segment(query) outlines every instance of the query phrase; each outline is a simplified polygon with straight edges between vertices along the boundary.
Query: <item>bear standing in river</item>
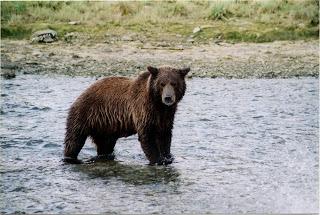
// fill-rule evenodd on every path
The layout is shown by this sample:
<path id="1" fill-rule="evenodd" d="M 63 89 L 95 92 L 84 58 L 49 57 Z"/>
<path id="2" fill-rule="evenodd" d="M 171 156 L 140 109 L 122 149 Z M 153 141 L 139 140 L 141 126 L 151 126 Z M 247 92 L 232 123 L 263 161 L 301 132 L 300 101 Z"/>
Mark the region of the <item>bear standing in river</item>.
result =
<path id="1" fill-rule="evenodd" d="M 171 141 L 174 118 L 178 103 L 184 95 L 186 90 L 185 77 L 191 68 L 177 69 L 166 67 L 156 68 L 149 66 L 148 71 L 141 74 L 135 79 L 131 79 L 123 77 L 113 77 L 101 79 L 88 88 L 85 92 L 81 94 L 73 104 L 70 109 L 67 120 L 64 155 L 64 161 L 71 163 L 81 163 L 77 158 L 80 151 L 84 145 L 87 137 L 90 136 L 97 148 L 97 155 L 96 159 L 114 159 L 113 153 L 114 147 L 118 138 L 125 137 L 138 133 L 139 141 L 144 152 L 151 164 L 169 164 L 173 162 L 173 157 L 170 152 Z"/>

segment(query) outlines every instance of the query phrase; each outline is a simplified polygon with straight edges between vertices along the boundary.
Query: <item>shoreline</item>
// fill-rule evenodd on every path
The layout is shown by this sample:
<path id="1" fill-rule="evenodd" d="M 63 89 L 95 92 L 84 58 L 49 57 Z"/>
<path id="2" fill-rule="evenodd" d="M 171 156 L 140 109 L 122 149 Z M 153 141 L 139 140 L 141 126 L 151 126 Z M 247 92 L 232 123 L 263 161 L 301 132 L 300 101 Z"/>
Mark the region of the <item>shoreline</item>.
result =
<path id="1" fill-rule="evenodd" d="M 217 43 L 215 42 L 200 45 L 186 44 L 175 45 L 162 43 L 142 43 L 139 41 L 133 41 L 114 43 L 88 43 L 76 41 L 69 43 L 61 41 L 45 44 L 32 44 L 26 40 L 1 40 L 1 74 L 3 77 L 6 73 L 21 74 L 58 74 L 74 76 L 135 76 L 146 69 L 148 65 L 158 66 L 167 65 L 178 67 L 191 66 L 191 71 L 188 77 L 230 78 L 236 78 L 240 79 L 249 78 L 282 78 L 305 77 L 319 77 L 319 49 L 318 40 L 302 41 L 279 41 L 268 43 L 239 43 L 233 44 L 222 42 Z"/>

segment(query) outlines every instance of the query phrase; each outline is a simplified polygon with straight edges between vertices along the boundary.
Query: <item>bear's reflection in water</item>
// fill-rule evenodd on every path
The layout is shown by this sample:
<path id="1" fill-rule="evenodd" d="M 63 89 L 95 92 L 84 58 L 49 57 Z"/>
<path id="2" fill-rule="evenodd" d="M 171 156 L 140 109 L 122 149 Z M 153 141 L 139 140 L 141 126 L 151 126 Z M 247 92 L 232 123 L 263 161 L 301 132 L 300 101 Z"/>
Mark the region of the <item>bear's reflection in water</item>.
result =
<path id="1" fill-rule="evenodd" d="M 110 180 L 115 179 L 123 181 L 123 182 L 135 185 L 144 185 L 161 183 L 166 184 L 171 183 L 178 184 L 180 175 L 177 169 L 170 166 L 149 166 L 143 165 L 125 164 L 118 161 L 105 161 L 103 162 L 97 162 L 89 164 L 83 164 L 74 166 L 75 170 L 84 173 L 91 178 L 100 178 L 104 180 Z"/>

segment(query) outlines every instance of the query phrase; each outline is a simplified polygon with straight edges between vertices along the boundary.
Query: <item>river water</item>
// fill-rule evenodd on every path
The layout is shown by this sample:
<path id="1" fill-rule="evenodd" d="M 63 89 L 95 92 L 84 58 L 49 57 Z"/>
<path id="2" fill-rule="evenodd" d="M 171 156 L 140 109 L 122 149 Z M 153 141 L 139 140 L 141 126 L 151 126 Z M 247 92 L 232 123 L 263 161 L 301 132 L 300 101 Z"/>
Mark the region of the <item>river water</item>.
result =
<path id="1" fill-rule="evenodd" d="M 318 79 L 307 78 L 295 79 L 249 79 L 245 80 L 201 79 L 195 78 L 187 81 L 188 90 L 178 109 L 173 134 L 172 151 L 176 159 L 171 166 L 148 166 L 136 136 L 120 139 L 116 146 L 116 160 L 91 164 L 75 165 L 64 165 L 61 161 L 63 149 L 64 130 L 67 111 L 74 99 L 87 87 L 94 82 L 95 78 L 79 77 L 31 75 L 23 75 L 11 80 L 1 80 L 1 97 L 0 134 L 1 154 L 0 213 L 135 213 L 237 213 L 317 213 L 319 208 L 318 202 L 319 134 L 318 118 L 319 106 L 318 94 L 319 86 Z M 95 155 L 95 149 L 88 139 L 79 157 L 85 159 Z"/>

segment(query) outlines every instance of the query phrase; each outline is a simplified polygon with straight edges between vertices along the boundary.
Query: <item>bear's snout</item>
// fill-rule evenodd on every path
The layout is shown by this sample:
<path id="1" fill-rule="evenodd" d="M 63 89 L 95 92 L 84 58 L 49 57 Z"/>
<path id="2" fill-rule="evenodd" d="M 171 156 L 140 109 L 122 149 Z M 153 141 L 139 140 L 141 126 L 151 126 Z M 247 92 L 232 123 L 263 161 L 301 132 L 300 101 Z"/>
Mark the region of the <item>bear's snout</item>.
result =
<path id="1" fill-rule="evenodd" d="M 172 101 L 172 97 L 165 97 L 164 100 L 166 103 L 171 103 Z"/>
<path id="2" fill-rule="evenodd" d="M 163 89 L 162 96 L 162 101 L 165 105 L 170 106 L 174 104 L 175 102 L 175 92 L 173 86 L 171 84 L 167 84 Z"/>

